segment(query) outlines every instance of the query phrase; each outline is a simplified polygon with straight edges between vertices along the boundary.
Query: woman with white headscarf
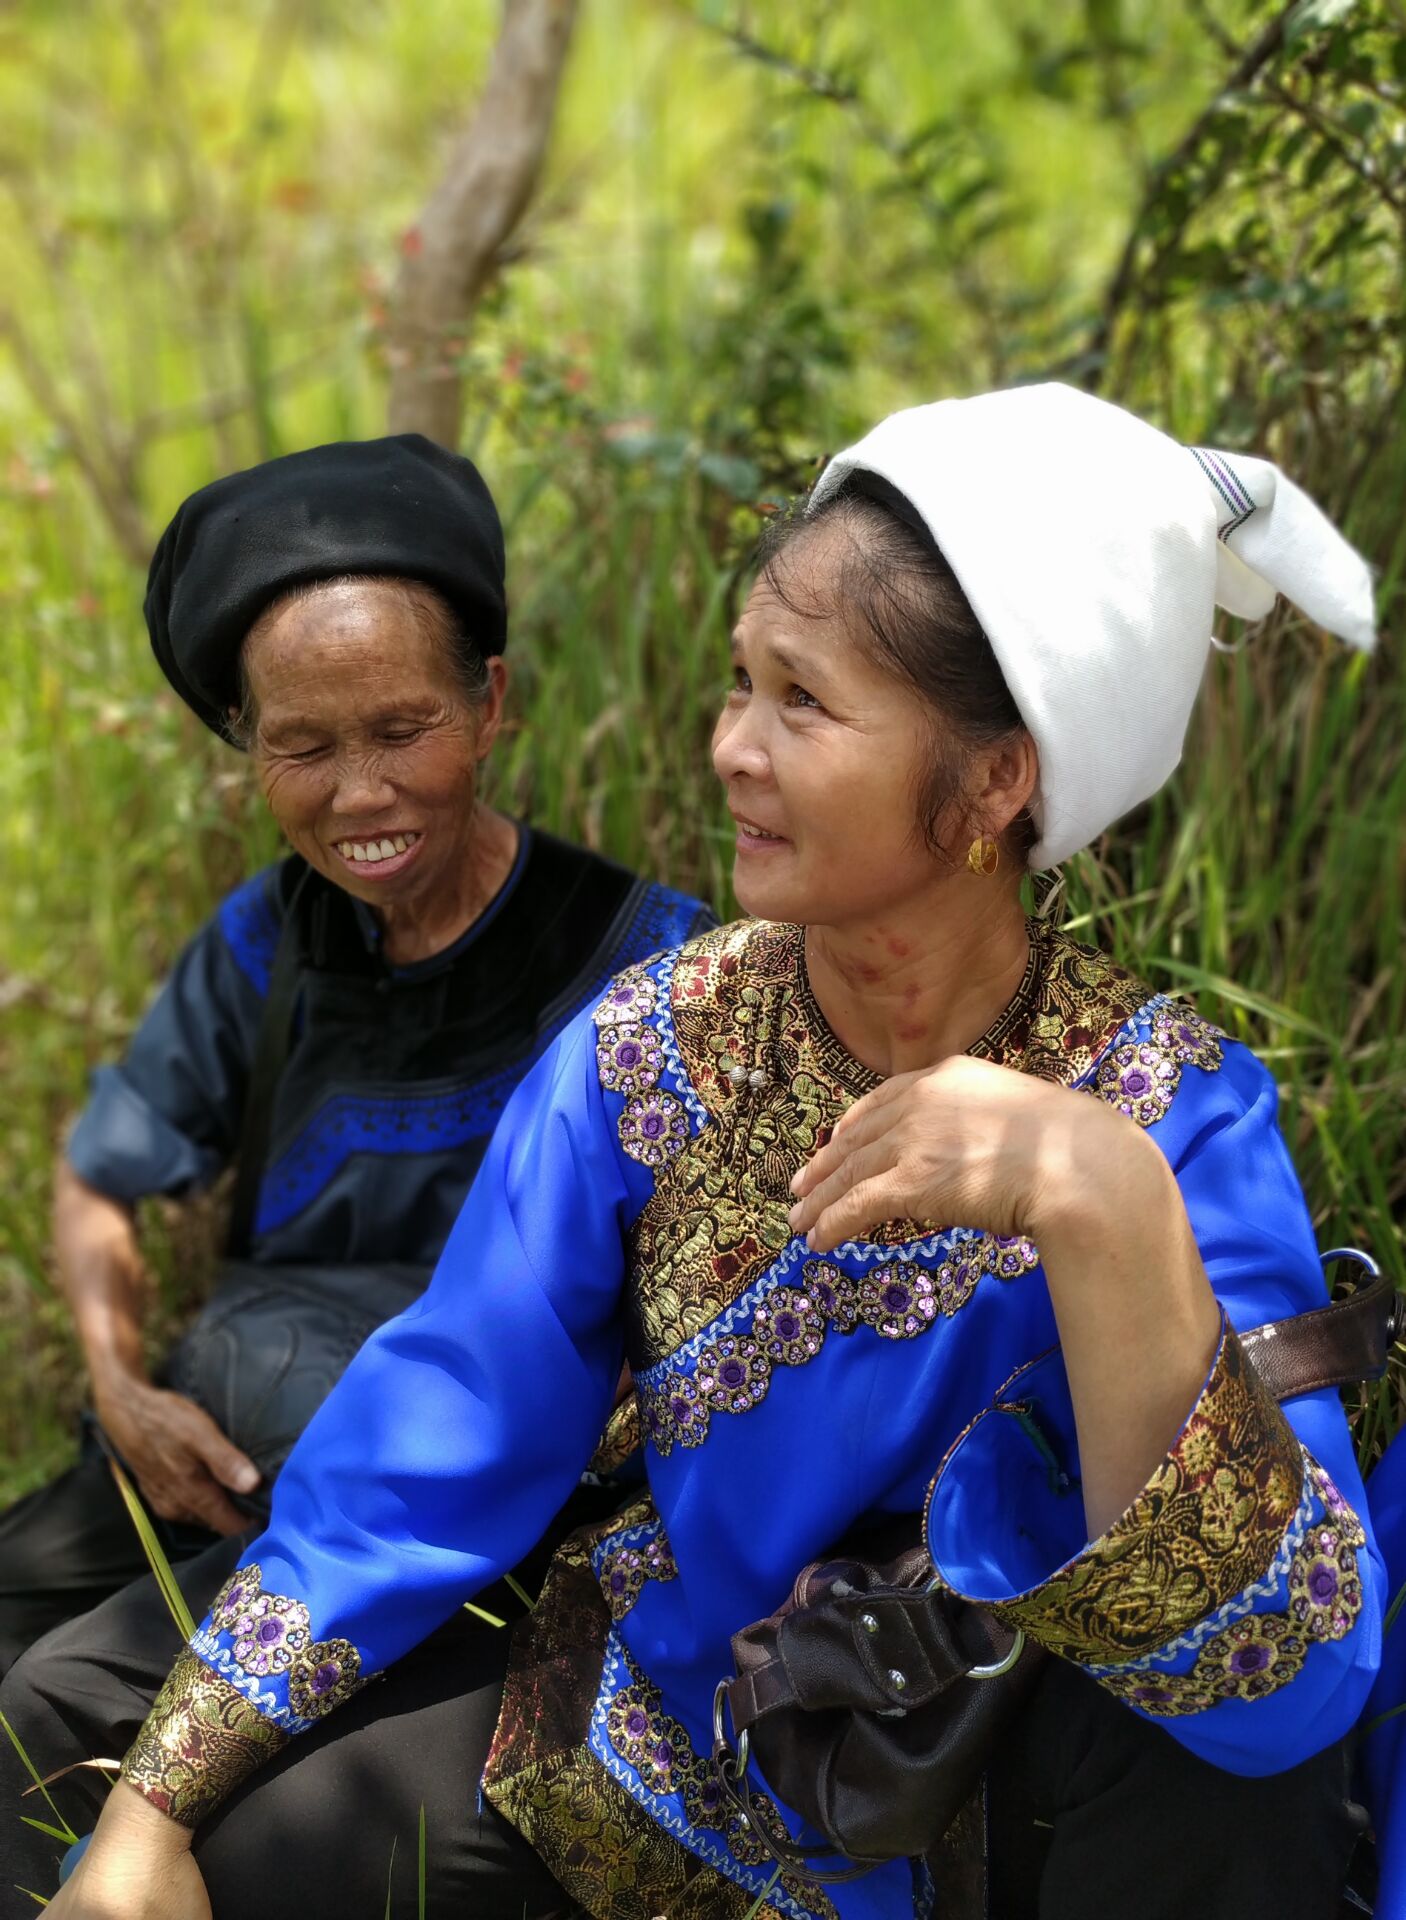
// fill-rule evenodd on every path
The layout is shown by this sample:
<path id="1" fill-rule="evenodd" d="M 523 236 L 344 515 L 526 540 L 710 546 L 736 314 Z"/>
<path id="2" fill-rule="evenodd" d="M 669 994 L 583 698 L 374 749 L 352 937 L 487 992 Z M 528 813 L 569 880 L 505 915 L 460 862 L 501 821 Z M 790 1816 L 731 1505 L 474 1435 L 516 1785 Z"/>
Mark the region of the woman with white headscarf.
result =
<path id="1" fill-rule="evenodd" d="M 1360 648 L 1373 642 L 1368 572 L 1307 498 L 1265 462 L 1185 449 L 1126 413 L 1069 389 L 1043 386 L 901 412 L 832 464 L 772 543 L 733 638 L 734 676 L 713 748 L 737 827 L 736 892 L 752 917 L 628 969 L 515 1096 L 425 1299 L 369 1342 L 284 1469 L 268 1530 L 243 1554 L 163 1686 L 55 1916 L 181 1916 L 295 1912 L 311 1880 L 340 1913 L 337 1823 L 377 1820 L 374 1788 L 355 1771 L 369 1726 L 399 1711 L 395 1665 L 536 1538 L 590 1456 L 624 1352 L 637 1384 L 648 1488 L 626 1513 L 565 1545 L 517 1643 L 490 1750 L 463 1757 L 466 1821 L 500 1821 L 532 1849 L 494 1873 L 429 1835 L 429 1887 L 446 1912 L 698 1916 L 909 1920 L 933 1901 L 925 1863 L 897 1860 L 840 1886 L 770 1871 L 755 1834 L 732 1816 L 708 1761 L 712 1697 L 736 1631 L 777 1606 L 796 1572 L 866 1521 L 922 1508 L 935 1574 L 1058 1656 L 987 1780 L 992 1916 L 1332 1914 L 1351 1842 L 1343 1748 L 1377 1663 L 1384 1585 L 1344 1415 L 1327 1390 L 1278 1406 L 1246 1361 L 1239 1330 L 1321 1305 L 1323 1288 L 1307 1210 L 1275 1120 L 1275 1083 L 1246 1047 L 1020 907 L 1021 873 L 1060 862 L 1163 782 L 1177 762 L 1218 604 L 1255 617 L 1285 589 L 1308 615 Z M 318 1819 L 292 1791 L 299 1774 L 324 1782 Z M 786 1818 L 753 1772 L 762 1826 Z"/>

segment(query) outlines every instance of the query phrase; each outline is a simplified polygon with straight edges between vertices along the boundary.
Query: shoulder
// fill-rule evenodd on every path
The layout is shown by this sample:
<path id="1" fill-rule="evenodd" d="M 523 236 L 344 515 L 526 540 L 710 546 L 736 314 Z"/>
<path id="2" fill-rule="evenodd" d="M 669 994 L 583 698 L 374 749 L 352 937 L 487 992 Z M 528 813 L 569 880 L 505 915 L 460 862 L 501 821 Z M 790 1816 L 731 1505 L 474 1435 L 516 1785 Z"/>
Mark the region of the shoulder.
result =
<path id="1" fill-rule="evenodd" d="M 1030 1045 L 1061 1061 L 1067 1083 L 1102 1100 L 1142 1128 L 1158 1127 L 1175 1112 L 1180 1123 L 1205 1124 L 1214 1112 L 1233 1119 L 1262 1104 L 1272 1112 L 1277 1102 L 1277 1082 L 1251 1049 L 1203 1015 L 1189 998 L 1159 989 L 1099 950 L 1055 932 L 1047 937 L 1047 983 Z"/>
<path id="2" fill-rule="evenodd" d="M 671 1017 L 675 1008 L 690 1009 L 722 1004 L 758 975 L 758 964 L 779 933 L 790 931 L 757 920 L 739 920 L 723 926 L 711 924 L 638 960 L 617 973 L 595 1013 L 599 1027 L 650 1016 Z"/>
<path id="3" fill-rule="evenodd" d="M 261 997 L 267 993 L 273 962 L 297 874 L 304 869 L 304 863 L 294 854 L 265 868 L 232 890 L 219 905 L 209 925 L 216 933 L 242 975 Z"/>

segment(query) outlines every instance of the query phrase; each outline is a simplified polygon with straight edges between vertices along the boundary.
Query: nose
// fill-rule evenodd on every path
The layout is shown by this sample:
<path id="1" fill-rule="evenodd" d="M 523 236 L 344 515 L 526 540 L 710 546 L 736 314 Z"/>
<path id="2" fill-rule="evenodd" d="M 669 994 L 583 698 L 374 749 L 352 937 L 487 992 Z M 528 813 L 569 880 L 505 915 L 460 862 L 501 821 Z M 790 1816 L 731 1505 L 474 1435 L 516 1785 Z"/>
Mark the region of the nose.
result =
<path id="1" fill-rule="evenodd" d="M 336 769 L 336 782 L 331 799 L 332 814 L 359 819 L 387 810 L 394 805 L 397 790 L 385 774 L 376 755 L 348 753 L 339 757 Z"/>
<path id="2" fill-rule="evenodd" d="M 764 737 L 765 724 L 757 701 L 750 701 L 736 710 L 725 708 L 716 725 L 712 745 L 712 756 L 716 775 L 725 786 L 734 779 L 744 776 L 758 782 L 768 781 L 770 774 L 770 763 Z"/>

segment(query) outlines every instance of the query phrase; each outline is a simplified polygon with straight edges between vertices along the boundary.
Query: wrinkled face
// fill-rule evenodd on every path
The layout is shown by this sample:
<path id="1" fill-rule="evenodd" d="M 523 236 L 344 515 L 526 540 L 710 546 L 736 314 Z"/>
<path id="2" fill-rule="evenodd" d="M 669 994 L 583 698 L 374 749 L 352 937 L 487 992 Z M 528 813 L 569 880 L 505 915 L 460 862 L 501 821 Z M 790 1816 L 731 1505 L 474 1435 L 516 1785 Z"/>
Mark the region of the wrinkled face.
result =
<path id="1" fill-rule="evenodd" d="M 779 921 L 838 926 L 877 919 L 931 888 L 944 870 L 916 825 L 915 798 L 933 749 L 933 720 L 912 690 L 874 664 L 840 619 L 790 612 L 763 576 L 753 588 L 733 636 L 734 683 L 715 728 L 712 755 L 737 827 L 734 885 L 740 904 L 753 915 Z M 838 541 L 848 537 L 825 524 L 799 538 L 781 555 L 783 586 L 802 581 L 824 607 L 836 604 Z"/>
<path id="2" fill-rule="evenodd" d="M 477 769 L 497 733 L 504 681 L 502 662 L 494 662 L 491 694 L 480 708 L 471 704 L 458 684 L 445 646 L 417 615 L 403 588 L 371 580 L 332 583 L 277 609 L 246 641 L 243 660 L 257 715 L 251 752 L 265 797 L 288 841 L 317 871 L 372 907 L 403 907 L 428 898 L 451 875 L 462 873 L 474 832 Z"/>

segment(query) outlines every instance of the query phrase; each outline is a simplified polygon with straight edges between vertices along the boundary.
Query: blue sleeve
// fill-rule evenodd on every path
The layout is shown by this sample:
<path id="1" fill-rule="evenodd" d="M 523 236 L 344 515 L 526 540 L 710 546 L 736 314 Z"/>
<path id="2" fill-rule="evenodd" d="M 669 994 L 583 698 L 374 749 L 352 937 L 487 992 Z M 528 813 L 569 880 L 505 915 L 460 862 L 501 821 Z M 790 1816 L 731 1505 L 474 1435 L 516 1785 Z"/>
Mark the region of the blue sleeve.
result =
<path id="1" fill-rule="evenodd" d="M 590 1013 L 577 1018 L 512 1096 L 425 1296 L 368 1341 L 296 1446 L 275 1487 L 271 1519 L 191 1642 L 196 1654 L 287 1733 L 302 1731 L 417 1642 L 533 1546 L 580 1476 L 606 1421 L 623 1354 L 624 1234 L 647 1189 L 647 1170 L 625 1163 L 603 1109 Z"/>
<path id="2" fill-rule="evenodd" d="M 210 1183 L 232 1156 L 238 1140 L 246 1086 L 279 920 L 273 902 L 274 869 L 239 888 L 189 943 L 138 1028 L 121 1065 L 100 1067 L 93 1076 L 91 1096 L 70 1137 L 67 1156 L 82 1180 L 115 1199 L 129 1202 L 151 1194 L 178 1194 Z"/>
<path id="3" fill-rule="evenodd" d="M 1176 1062 L 1175 1100 L 1138 1113 L 1172 1164 L 1210 1281 L 1223 1309 L 1222 1338 L 1209 1373 L 1172 1447 L 1137 1499 L 1098 1541 L 1084 1538 L 1072 1404 L 1057 1350 L 1021 1370 L 953 1446 L 929 1492 L 928 1537 L 936 1568 L 952 1591 L 985 1602 L 1052 1651 L 1069 1658 L 1199 1756 L 1231 1772 L 1256 1776 L 1289 1768 L 1344 1735 L 1357 1720 L 1379 1661 L 1384 1580 L 1345 1416 L 1335 1390 L 1301 1396 L 1280 1408 L 1255 1374 L 1234 1331 L 1323 1305 L 1325 1290 L 1307 1209 L 1276 1121 L 1277 1090 L 1265 1069 L 1243 1048 L 1201 1029 L 1193 1057 Z M 1115 1076 L 1105 1071 L 1089 1090 L 1113 1099 Z"/>

